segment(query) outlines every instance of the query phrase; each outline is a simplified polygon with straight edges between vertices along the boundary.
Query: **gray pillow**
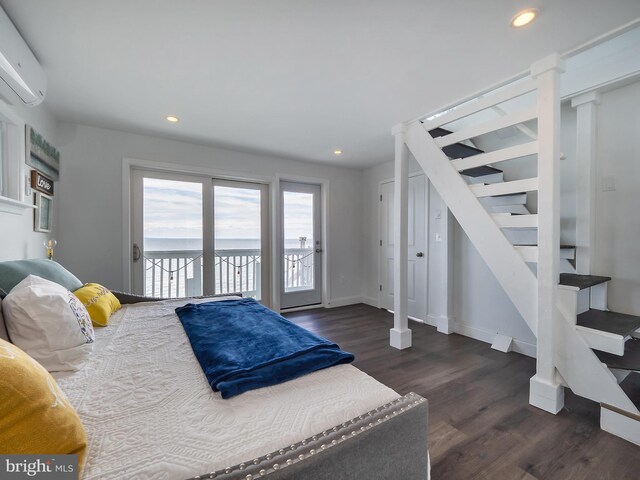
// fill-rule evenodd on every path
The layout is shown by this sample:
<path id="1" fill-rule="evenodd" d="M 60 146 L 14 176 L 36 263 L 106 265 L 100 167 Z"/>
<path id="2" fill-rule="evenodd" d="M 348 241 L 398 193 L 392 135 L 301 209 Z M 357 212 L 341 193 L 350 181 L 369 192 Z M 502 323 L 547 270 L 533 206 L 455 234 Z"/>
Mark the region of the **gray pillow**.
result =
<path id="1" fill-rule="evenodd" d="M 55 261 L 44 259 L 31 259 L 27 260 L 18 260 L 14 261 L 0 262 L 0 289 L 7 293 L 27 276 L 32 274 L 59 284 L 66 288 L 72 292 L 83 286 L 82 282 L 76 277 Z"/>

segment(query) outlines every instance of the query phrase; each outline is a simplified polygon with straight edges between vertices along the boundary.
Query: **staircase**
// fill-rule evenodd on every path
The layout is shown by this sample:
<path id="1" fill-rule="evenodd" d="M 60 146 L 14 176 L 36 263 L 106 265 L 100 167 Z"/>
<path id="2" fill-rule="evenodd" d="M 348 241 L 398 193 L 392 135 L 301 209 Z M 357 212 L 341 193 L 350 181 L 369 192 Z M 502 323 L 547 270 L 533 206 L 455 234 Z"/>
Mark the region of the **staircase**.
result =
<path id="1" fill-rule="evenodd" d="M 563 387 L 569 387 L 574 393 L 601 404 L 601 428 L 640 445 L 640 411 L 619 385 L 629 373 L 640 371 L 640 318 L 607 310 L 607 277 L 575 274 L 572 264 L 576 253 L 574 245 L 560 245 L 559 192 L 559 60 L 554 56 L 532 65 L 531 76 L 426 118 L 394 128 L 397 143 L 399 138 L 413 155 L 496 278 L 537 338 L 537 374 L 531 381 L 530 403 L 554 414 L 562 409 L 564 402 Z M 538 139 L 485 153 L 471 143 L 474 138 L 531 121 L 538 121 Z M 504 172 L 495 165 L 515 159 L 537 162 L 537 176 L 505 181 Z M 538 192 L 538 213 L 531 212 L 526 204 L 531 192 Z M 522 98 L 531 98 L 534 105 L 504 113 L 504 105 L 528 103 Z M 396 148 L 396 172 L 400 172 L 398 154 L 403 150 Z M 498 107 L 503 113 L 498 118 L 489 114 Z"/>

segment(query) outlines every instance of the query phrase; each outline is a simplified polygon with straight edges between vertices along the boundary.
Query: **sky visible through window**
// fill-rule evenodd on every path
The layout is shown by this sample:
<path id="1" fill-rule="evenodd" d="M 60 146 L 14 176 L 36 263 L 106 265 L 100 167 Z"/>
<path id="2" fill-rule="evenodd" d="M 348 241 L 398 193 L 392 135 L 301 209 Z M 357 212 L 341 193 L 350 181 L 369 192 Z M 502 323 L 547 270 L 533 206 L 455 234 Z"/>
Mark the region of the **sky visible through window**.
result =
<path id="1" fill-rule="evenodd" d="M 202 184 L 191 182 L 149 178 L 144 178 L 143 187 L 144 206 L 143 204 L 145 250 L 179 250 L 202 249 L 202 232 L 203 228 L 202 215 L 203 199 Z M 220 186 L 215 186 L 214 195 L 215 239 L 217 249 L 260 248 L 260 191 L 255 189 Z M 313 205 L 313 196 L 306 193 L 284 192 L 285 247 L 290 248 L 300 247 L 299 237 L 307 237 L 307 246 L 312 247 L 313 233 L 312 215 Z"/>

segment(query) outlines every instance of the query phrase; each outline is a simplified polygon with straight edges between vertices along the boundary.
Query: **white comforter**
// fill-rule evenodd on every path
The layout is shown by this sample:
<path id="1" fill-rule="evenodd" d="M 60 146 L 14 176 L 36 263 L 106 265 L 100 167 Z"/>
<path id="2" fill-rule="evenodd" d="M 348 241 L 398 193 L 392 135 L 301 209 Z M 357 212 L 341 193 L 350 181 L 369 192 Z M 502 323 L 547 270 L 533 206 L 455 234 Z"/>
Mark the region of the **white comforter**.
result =
<path id="1" fill-rule="evenodd" d="M 335 366 L 280 385 L 251 391 L 227 400 L 212 391 L 193 353 L 186 335 L 174 311 L 179 300 L 125 306 L 112 317 L 110 326 L 96 330 L 96 341 L 91 361 L 80 372 L 57 376 L 58 381 L 81 417 L 88 437 L 88 456 L 82 479 L 176 479 L 199 475 L 249 460 L 294 443 L 375 408 L 398 397 L 397 393 L 350 365 Z"/>

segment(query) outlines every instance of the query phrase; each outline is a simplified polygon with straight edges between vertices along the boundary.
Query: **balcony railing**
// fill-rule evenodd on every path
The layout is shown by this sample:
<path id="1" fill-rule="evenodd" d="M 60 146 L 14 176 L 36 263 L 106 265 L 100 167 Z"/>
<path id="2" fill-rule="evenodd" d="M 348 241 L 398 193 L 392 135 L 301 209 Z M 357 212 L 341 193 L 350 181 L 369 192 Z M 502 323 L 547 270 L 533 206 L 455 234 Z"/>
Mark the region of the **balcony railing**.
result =
<path id="1" fill-rule="evenodd" d="M 145 251 L 145 294 L 149 296 L 170 298 L 202 295 L 203 262 L 201 249 L 174 251 Z M 227 249 L 215 251 L 214 270 L 214 286 L 216 294 L 242 292 L 244 296 L 258 298 L 261 290 L 261 253 L 259 249 Z M 284 286 L 286 292 L 313 288 L 314 275 L 313 252 L 311 248 L 286 248 L 283 265 L 285 282 Z"/>

